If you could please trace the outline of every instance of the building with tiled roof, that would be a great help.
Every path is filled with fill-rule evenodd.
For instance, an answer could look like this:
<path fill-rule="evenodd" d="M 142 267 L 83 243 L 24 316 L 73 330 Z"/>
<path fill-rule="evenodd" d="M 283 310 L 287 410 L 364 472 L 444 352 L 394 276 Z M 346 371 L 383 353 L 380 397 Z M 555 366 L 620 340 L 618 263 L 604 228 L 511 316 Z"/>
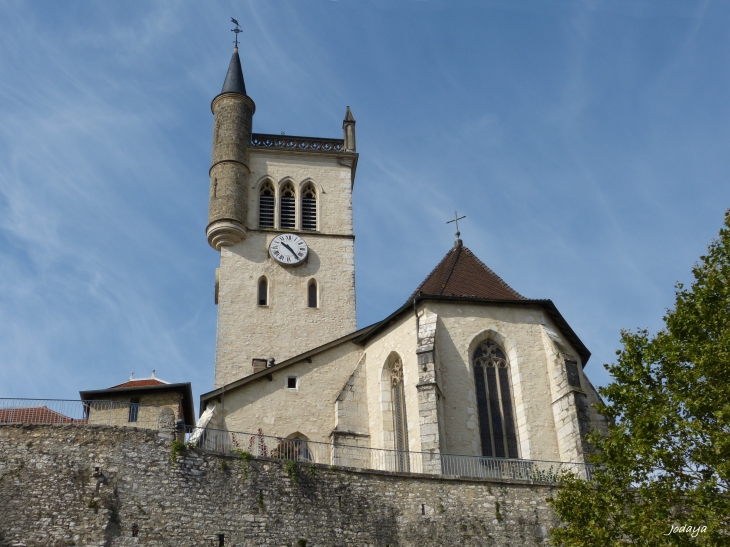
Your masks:
<path fill-rule="evenodd" d="M 183 420 L 188 426 L 195 423 L 194 407 L 191 384 L 187 383 L 172 384 L 156 377 L 154 369 L 149 378 L 134 378 L 134 372 L 127 381 L 105 389 L 80 391 L 81 400 L 88 403 L 88 422 L 92 424 L 122 425 L 157 429 L 160 409 L 167 408 L 173 410 L 175 420 Z"/>
<path fill-rule="evenodd" d="M 591 405 L 600 399 L 584 372 L 591 354 L 551 300 L 525 298 L 463 245 L 458 232 L 455 244 L 399 309 L 378 323 L 356 331 L 355 308 L 352 197 L 357 160 L 354 117 L 347 107 L 341 140 L 252 133 L 255 104 L 247 94 L 237 49 L 232 57 L 222 92 L 213 99 L 214 133 L 207 241 L 220 255 L 215 288 L 218 322 L 214 389 L 200 396 L 201 426 L 278 436 L 420 453 L 423 469 L 439 464 L 437 454 L 450 454 L 584 463 L 587 431 L 605 423 Z"/>

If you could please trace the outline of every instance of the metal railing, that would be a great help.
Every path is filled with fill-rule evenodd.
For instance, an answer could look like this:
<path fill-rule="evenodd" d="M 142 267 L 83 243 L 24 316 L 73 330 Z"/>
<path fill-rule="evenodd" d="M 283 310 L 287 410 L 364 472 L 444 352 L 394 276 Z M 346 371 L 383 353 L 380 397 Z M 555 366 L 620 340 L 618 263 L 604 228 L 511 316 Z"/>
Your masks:
<path fill-rule="evenodd" d="M 203 450 L 226 453 L 230 452 L 247 453 L 254 457 L 267 457 L 294 461 L 304 464 L 313 463 L 394 472 L 431 474 L 471 478 L 485 478 L 557 482 L 562 473 L 570 473 L 582 478 L 590 479 L 590 466 L 583 463 L 512 459 L 420 452 L 401 451 L 319 442 L 302 439 L 267 436 L 260 432 L 256 434 L 190 427 L 185 435 L 188 442 Z"/>
<path fill-rule="evenodd" d="M 158 429 L 160 407 L 127 402 L 107 401 L 93 401 L 42 399 L 8 398 L 0 398 L 0 423 L 49 424 L 57 424 L 110 425 L 135 427 L 149 429 Z"/>
<path fill-rule="evenodd" d="M 247 453 L 254 457 L 267 457 L 307 464 L 312 463 L 392 472 L 417 473 L 473 478 L 506 479 L 551 482 L 557 482 L 562 473 L 569 473 L 590 480 L 591 466 L 581 463 L 497 458 L 423 452 L 400 451 L 312 441 L 298 438 L 284 438 L 264 435 L 262 431 L 250 433 L 187 426 L 185 430 L 185 442 L 203 450 L 224 453 L 234 452 Z M 159 429 L 161 411 L 164 407 L 126 402 L 0 398 L 0 423 L 103 425 Z M 175 426 L 172 420 L 167 426 Z"/>

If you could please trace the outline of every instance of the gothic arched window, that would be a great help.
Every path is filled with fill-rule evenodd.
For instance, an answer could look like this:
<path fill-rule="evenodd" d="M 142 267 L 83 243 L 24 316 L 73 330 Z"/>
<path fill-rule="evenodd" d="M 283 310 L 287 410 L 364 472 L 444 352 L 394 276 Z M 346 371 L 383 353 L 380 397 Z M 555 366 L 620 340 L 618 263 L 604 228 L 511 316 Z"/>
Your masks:
<path fill-rule="evenodd" d="M 517 458 L 518 454 L 513 405 L 509 376 L 509 365 L 504 350 L 493 341 L 485 341 L 478 346 L 473 355 L 474 372 L 482 452 L 483 456 Z"/>
<path fill-rule="evenodd" d="M 316 191 L 313 185 L 310 183 L 302 190 L 302 230 L 317 230 L 317 198 Z"/>
<path fill-rule="evenodd" d="M 259 228 L 274 228 L 275 193 L 273 187 L 270 182 L 267 182 L 261 186 L 259 201 Z"/>
<path fill-rule="evenodd" d="M 258 285 L 258 305 L 263 306 L 268 306 L 268 283 L 266 277 L 260 277 Z"/>
<path fill-rule="evenodd" d="M 403 367 L 402 360 L 399 358 L 392 363 L 390 378 L 391 389 L 392 411 L 394 424 L 395 450 L 397 450 L 396 457 L 397 471 L 405 472 L 409 471 L 408 443 L 408 432 L 404 385 Z"/>
<path fill-rule="evenodd" d="M 318 293 L 316 280 L 312 279 L 308 285 L 308 307 L 313 308 L 318 308 Z"/>
<path fill-rule="evenodd" d="M 292 183 L 288 183 L 281 188 L 280 207 L 280 229 L 295 229 L 295 191 Z"/>

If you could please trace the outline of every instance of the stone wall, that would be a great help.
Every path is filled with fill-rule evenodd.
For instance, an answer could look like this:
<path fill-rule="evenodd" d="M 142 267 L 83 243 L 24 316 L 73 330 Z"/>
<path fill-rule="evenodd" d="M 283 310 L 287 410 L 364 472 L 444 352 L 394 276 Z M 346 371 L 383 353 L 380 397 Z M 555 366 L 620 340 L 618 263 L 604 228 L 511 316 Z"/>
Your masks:
<path fill-rule="evenodd" d="M 166 391 L 164 392 L 154 392 L 145 394 L 137 393 L 133 394 L 139 399 L 136 423 L 129 423 L 132 395 L 115 393 L 107 396 L 99 396 L 95 401 L 104 401 L 100 403 L 90 403 L 88 423 L 95 425 L 106 425 L 129 426 L 157 429 L 160 408 L 168 408 L 173 411 L 175 420 L 182 418 L 182 393 Z"/>
<path fill-rule="evenodd" d="M 243 470 L 241 458 L 192 451 L 182 452 L 172 464 L 170 441 L 149 430 L 92 426 L 31 426 L 1 425 L 0 438 L 0 546 L 14 545 L 175 546 L 219 545 L 218 534 L 223 534 L 224 545 L 341 546 L 546 545 L 547 530 L 557 523 L 545 500 L 554 491 L 549 485 L 480 480 L 464 481 L 451 479 L 346 470 L 320 466 L 295 468 L 292 479 L 283 462 L 253 458 Z"/>

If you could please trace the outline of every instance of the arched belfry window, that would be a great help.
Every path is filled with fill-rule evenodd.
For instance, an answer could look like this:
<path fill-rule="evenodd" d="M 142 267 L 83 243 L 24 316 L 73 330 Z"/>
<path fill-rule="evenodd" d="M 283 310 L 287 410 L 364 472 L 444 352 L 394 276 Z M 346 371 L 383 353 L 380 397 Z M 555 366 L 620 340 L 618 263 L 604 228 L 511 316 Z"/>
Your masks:
<path fill-rule="evenodd" d="M 268 306 L 268 283 L 266 277 L 260 277 L 258 284 L 258 305 L 263 306 Z"/>
<path fill-rule="evenodd" d="M 312 279 L 308 285 L 308 308 L 318 308 L 318 290 L 316 280 Z"/>
<path fill-rule="evenodd" d="M 280 225 L 281 229 L 295 229 L 295 212 L 296 204 L 294 186 L 290 183 L 288 183 L 282 187 L 280 201 Z"/>
<path fill-rule="evenodd" d="M 402 360 L 399 358 L 392 363 L 390 378 L 391 389 L 392 409 L 394 425 L 394 435 L 396 454 L 397 471 L 409 471 L 408 442 L 408 433 L 403 370 Z"/>
<path fill-rule="evenodd" d="M 317 230 L 317 195 L 314 186 L 310 183 L 302 190 L 302 230 Z"/>
<path fill-rule="evenodd" d="M 473 359 L 477 403 L 482 451 L 483 456 L 517 458 L 518 454 L 512 396 L 509 375 L 509 364 L 504 350 L 492 340 L 481 343 L 474 352 Z"/>
<path fill-rule="evenodd" d="M 274 228 L 275 193 L 273 185 L 269 182 L 267 182 L 261 186 L 259 201 L 259 228 Z"/>

